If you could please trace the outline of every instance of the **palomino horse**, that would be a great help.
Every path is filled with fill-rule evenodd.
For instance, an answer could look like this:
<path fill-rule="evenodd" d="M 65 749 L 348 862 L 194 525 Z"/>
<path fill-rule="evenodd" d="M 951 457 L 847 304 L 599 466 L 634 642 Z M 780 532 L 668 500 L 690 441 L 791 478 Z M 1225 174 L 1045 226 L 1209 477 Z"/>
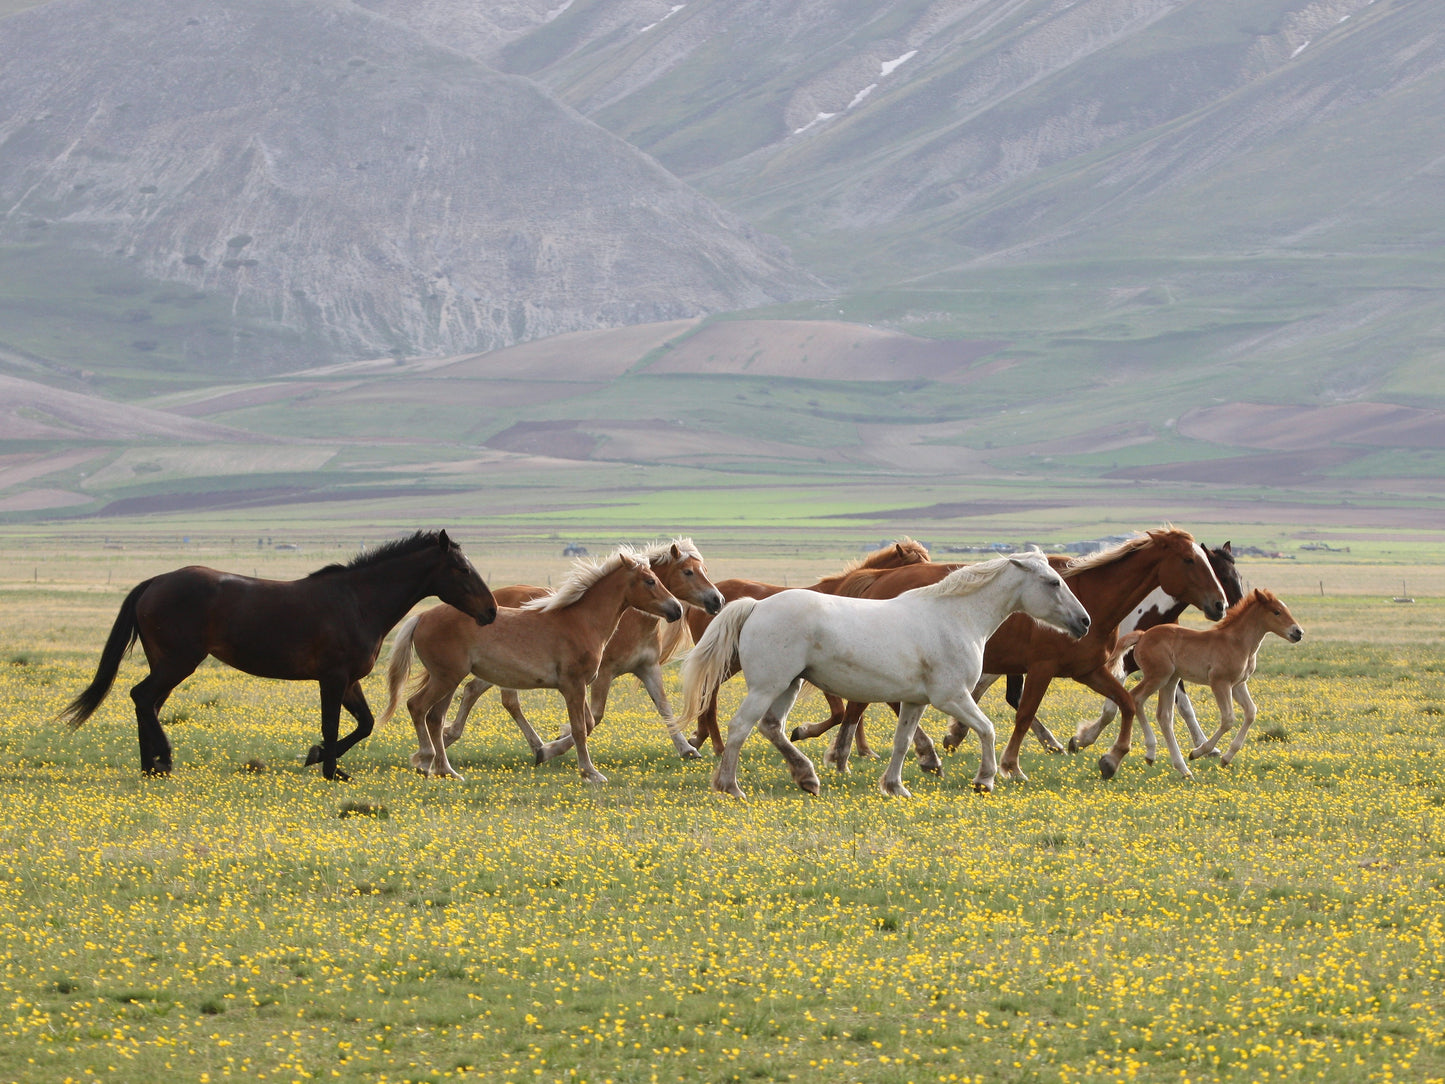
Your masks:
<path fill-rule="evenodd" d="M 663 622 L 657 616 L 630 608 L 623 616 L 603 652 L 596 678 L 590 683 L 589 700 L 593 728 L 601 723 L 612 683 L 625 674 L 632 674 L 640 680 L 663 720 L 679 756 L 689 760 L 699 756 L 695 747 L 671 725 L 672 710 L 664 687 L 662 669 L 683 643 L 688 628 L 684 622 Z M 724 605 L 723 595 L 707 578 L 703 557 L 691 538 L 679 538 L 638 551 L 674 597 L 685 604 L 715 615 Z M 475 678 L 464 688 L 454 717 L 445 732 L 461 735 L 474 702 L 491 685 Z M 521 585 L 496 589 L 494 593 L 501 606 L 516 607 L 551 593 L 547 588 Z M 501 689 L 501 701 L 524 734 L 535 733 L 524 716 L 516 689 Z M 569 728 L 558 737 L 563 749 L 572 747 Z"/>
<path fill-rule="evenodd" d="M 1142 677 L 1131 693 L 1136 709 L 1141 713 L 1150 694 L 1159 693 L 1155 716 L 1164 736 L 1172 765 L 1186 778 L 1193 778 L 1178 745 L 1172 725 L 1175 686 L 1183 679 L 1210 685 L 1220 710 L 1220 723 L 1214 735 L 1191 750 L 1190 760 L 1211 754 L 1222 736 L 1234 726 L 1233 700 L 1245 714 L 1238 733 L 1220 759 L 1227 766 L 1242 748 L 1257 711 L 1246 684 L 1256 669 L 1258 651 L 1265 636 L 1271 632 L 1292 643 L 1300 642 L 1304 632 L 1282 601 L 1271 591 L 1258 588 L 1235 604 L 1215 627 L 1201 631 L 1167 623 L 1121 637 L 1113 655 L 1116 660 L 1131 649 Z"/>
<path fill-rule="evenodd" d="M 1108 659 L 1116 639 L 1118 623 L 1157 586 L 1187 601 L 1215 619 L 1224 612 L 1224 594 L 1200 546 L 1187 532 L 1168 527 L 1146 532 L 1109 549 L 1062 562 L 1062 575 L 1089 612 L 1093 622 L 1089 635 L 1074 641 L 1019 614 L 1009 618 L 988 641 L 984 658 L 984 674 L 1024 673 L 1025 681 L 1012 732 L 999 768 L 1005 777 L 1026 780 L 1017 760 L 1024 735 L 1030 729 L 1045 691 L 1054 677 L 1069 677 L 1121 703 L 1124 717 L 1118 741 L 1100 760 L 1101 775 L 1110 779 L 1129 748 L 1134 712 L 1121 681 L 1110 672 Z M 947 749 L 957 748 L 966 727 L 955 720 L 944 741 Z M 844 761 L 851 741 L 850 725 L 846 720 L 836 741 Z"/>
<path fill-rule="evenodd" d="M 1124 636 L 1135 631 L 1143 632 L 1158 625 L 1175 623 L 1188 607 L 1187 601 L 1174 598 L 1159 587 L 1119 625 L 1119 635 Z M 1224 591 L 1227 604 L 1232 606 L 1243 598 L 1244 588 L 1237 569 L 1230 541 L 1205 551 L 1211 566 Z M 1091 744 L 1118 713 L 1117 704 L 1107 699 L 1097 720 L 1080 722 L 1068 744 L 1069 753 L 1074 753 Z M 1202 745 L 1205 739 L 1184 686 L 1182 681 L 1175 686 L 1174 702 L 1188 729 L 1192 740 L 1191 748 Z M 1144 732 L 1147 764 L 1154 764 L 1157 750 L 1156 738 L 1145 714 L 1139 714 L 1138 719 Z M 1137 670 L 1132 655 L 1126 652 L 1123 658 L 1125 676 Z M 1015 691 L 1011 701 L 1016 707 L 1019 695 Z M 1014 675 L 1009 675 L 1009 682 L 1020 680 Z"/>
<path fill-rule="evenodd" d="M 910 538 L 904 536 L 891 544 L 870 553 L 860 560 L 851 563 L 838 573 L 823 579 L 804 589 L 825 594 L 838 594 L 853 574 L 928 562 L 929 556 L 926 547 Z M 727 603 L 747 597 L 759 601 L 788 589 L 782 586 L 743 579 L 719 581 L 716 586 Z M 717 722 L 716 689 L 697 716 L 697 731 L 689 743 L 699 748 L 705 740 L 710 740 L 715 754 L 720 756 L 724 748 Z M 709 625 L 712 617 L 691 609 L 687 616 L 689 630 L 695 642 L 699 642 Z M 825 693 L 830 711 L 830 721 L 842 719 L 844 703 L 831 693 Z M 871 751 L 860 745 L 860 752 L 871 757 Z"/>
<path fill-rule="evenodd" d="M 958 570 L 937 584 L 881 601 L 790 590 L 763 600 L 742 599 L 726 607 L 684 663 L 684 720 L 694 717 L 731 668 L 736 653 L 748 686 L 747 694 L 728 726 L 728 740 L 713 775 L 713 788 L 743 799 L 736 777 L 741 746 L 756 724 L 783 754 L 799 787 L 818 794 L 819 782 L 812 764 L 787 738 L 782 726 L 804 680 L 851 700 L 901 702 L 891 759 L 878 784 L 886 795 L 909 796 L 901 775 L 903 760 L 922 712 L 929 703 L 964 721 L 979 734 L 984 754 L 974 786 L 991 791 L 995 772 L 993 726 L 969 695 L 980 674 L 985 640 L 1010 614 L 1024 613 L 1076 637 L 1086 634 L 1091 621 L 1083 606 L 1040 554 L 1001 558 Z"/>
<path fill-rule="evenodd" d="M 385 722 L 395 711 L 402 686 L 410 671 L 413 646 L 426 672 L 407 702 L 418 737 L 418 750 L 410 762 L 422 774 L 461 778 L 449 763 L 445 750 L 460 734 L 443 732 L 444 713 L 458 685 L 468 673 L 504 688 L 555 688 L 563 693 L 582 777 L 589 782 L 607 782 L 592 764 L 586 740 L 592 724 L 586 686 L 595 678 L 603 651 L 627 608 L 634 607 L 675 622 L 682 617 L 682 606 L 654 575 L 648 562 L 624 546 L 601 563 L 581 559 L 554 593 L 516 608 L 499 609 L 496 621 L 485 629 L 474 628 L 447 606 L 436 607 L 405 621 L 396 632 L 387 667 L 389 703 L 380 721 Z M 565 751 L 560 740 L 544 745 L 529 725 L 523 730 L 539 764 Z"/>
<path fill-rule="evenodd" d="M 129 592 L 105 644 L 95 679 L 60 715 L 73 727 L 79 727 L 105 699 L 125 655 L 139 638 L 151 670 L 131 691 L 137 718 L 142 772 L 165 775 L 172 769 L 172 751 L 157 714 L 169 695 L 209 654 L 242 671 L 262 677 L 318 681 L 321 695 L 322 744 L 311 748 L 306 764 L 320 762 L 326 779 L 347 779 L 336 760 L 371 732 L 374 722 L 359 683 L 377 661 L 384 635 L 420 600 L 433 594 L 444 600 L 473 628 L 495 619 L 498 610 L 489 590 L 461 550 L 444 532 L 421 532 L 361 554 L 346 565 L 329 565 L 298 581 L 271 581 L 191 566 L 148 579 Z M 357 722 L 354 731 L 338 741 L 340 709 L 344 706 Z"/>

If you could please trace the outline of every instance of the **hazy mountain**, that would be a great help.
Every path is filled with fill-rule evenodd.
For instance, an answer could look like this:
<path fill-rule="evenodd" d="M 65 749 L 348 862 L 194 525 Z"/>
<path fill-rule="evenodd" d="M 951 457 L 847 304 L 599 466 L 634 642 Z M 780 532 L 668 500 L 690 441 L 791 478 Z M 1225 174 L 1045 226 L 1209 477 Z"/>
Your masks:
<path fill-rule="evenodd" d="M 736 218 L 681 183 L 640 152 L 559 104 L 532 82 L 508 76 L 353 4 L 315 0 L 151 0 L 118 5 L 100 0 L 60 0 L 0 21 L 0 240 L 44 250 L 94 251 L 149 280 L 177 282 L 224 301 L 239 325 L 292 333 L 274 367 L 327 347 L 344 356 L 472 351 L 560 332 L 760 305 L 816 289 L 816 283 Z M 187 346 L 191 361 L 265 362 L 256 345 L 227 341 Z"/>

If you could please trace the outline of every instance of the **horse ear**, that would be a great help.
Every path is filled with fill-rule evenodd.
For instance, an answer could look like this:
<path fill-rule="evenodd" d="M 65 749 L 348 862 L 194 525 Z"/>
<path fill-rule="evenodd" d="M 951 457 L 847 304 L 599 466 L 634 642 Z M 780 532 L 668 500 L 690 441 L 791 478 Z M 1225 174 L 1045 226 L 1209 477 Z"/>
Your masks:
<path fill-rule="evenodd" d="M 1220 548 L 1224 552 L 1232 556 L 1232 545 L 1230 541 L 1226 541 Z"/>
<path fill-rule="evenodd" d="M 673 561 L 678 561 L 682 559 L 682 553 L 675 541 L 671 546 L 671 556 Z"/>
<path fill-rule="evenodd" d="M 439 544 L 443 547 L 449 547 L 453 545 L 444 528 L 439 533 L 438 538 Z"/>

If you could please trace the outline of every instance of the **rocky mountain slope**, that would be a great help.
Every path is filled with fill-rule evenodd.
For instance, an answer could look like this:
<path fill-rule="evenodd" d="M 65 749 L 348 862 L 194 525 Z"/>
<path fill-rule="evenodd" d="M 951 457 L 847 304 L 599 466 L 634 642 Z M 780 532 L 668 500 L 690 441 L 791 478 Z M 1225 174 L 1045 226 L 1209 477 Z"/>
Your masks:
<path fill-rule="evenodd" d="M 0 238 L 15 245 L 95 251 L 150 280 L 166 280 L 227 301 L 237 320 L 291 334 L 294 346 L 271 363 L 285 365 L 328 349 L 341 356 L 442 353 L 490 348 L 549 334 L 765 304 L 815 290 L 817 284 L 740 220 L 691 190 L 643 154 L 554 101 L 534 83 L 498 72 L 356 5 L 322 0 L 157 0 L 121 5 L 95 0 L 60 0 L 0 21 Z M 224 337 L 191 346 L 192 361 L 252 365 L 266 360 Z"/>

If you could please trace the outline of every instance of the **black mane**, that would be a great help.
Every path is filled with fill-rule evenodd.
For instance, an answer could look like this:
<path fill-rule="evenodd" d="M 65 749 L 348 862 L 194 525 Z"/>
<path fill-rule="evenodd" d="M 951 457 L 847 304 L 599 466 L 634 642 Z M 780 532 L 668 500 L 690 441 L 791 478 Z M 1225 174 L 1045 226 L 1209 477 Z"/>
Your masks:
<path fill-rule="evenodd" d="M 335 563 L 323 567 L 311 573 L 313 577 L 368 568 L 401 557 L 439 546 L 442 532 L 418 530 L 409 536 L 384 543 L 370 550 L 362 551 L 345 564 Z"/>

